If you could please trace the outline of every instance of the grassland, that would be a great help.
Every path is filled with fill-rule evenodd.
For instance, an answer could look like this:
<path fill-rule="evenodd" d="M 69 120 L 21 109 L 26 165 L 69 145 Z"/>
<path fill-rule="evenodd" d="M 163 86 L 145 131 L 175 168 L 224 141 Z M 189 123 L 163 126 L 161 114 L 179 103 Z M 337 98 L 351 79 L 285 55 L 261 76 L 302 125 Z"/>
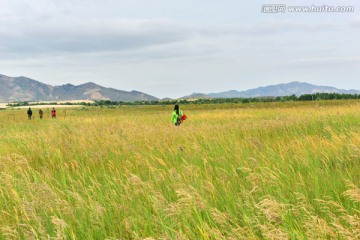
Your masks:
<path fill-rule="evenodd" d="M 52 121 L 45 111 L 45 120 L 27 120 L 24 110 L 0 110 L 0 239 L 207 239 L 360 239 L 360 101 L 332 101 L 330 102 L 243 104 L 184 106 L 183 110 L 189 117 L 180 128 L 170 124 L 171 106 L 120 107 L 112 109 L 89 108 L 58 110 L 58 119 Z"/>

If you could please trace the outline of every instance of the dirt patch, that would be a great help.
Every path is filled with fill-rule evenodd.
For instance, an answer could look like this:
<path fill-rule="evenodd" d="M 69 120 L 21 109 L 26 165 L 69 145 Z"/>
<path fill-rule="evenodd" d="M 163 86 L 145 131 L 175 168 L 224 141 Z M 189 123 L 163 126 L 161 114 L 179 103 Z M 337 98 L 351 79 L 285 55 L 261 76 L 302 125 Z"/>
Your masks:
<path fill-rule="evenodd" d="M 43 109 L 52 108 L 54 107 L 55 109 L 60 108 L 68 108 L 83 107 L 83 105 L 34 105 L 32 106 L 28 106 L 12 107 L 15 109 L 26 109 L 30 107 L 31 108 L 37 109 L 41 108 Z"/>

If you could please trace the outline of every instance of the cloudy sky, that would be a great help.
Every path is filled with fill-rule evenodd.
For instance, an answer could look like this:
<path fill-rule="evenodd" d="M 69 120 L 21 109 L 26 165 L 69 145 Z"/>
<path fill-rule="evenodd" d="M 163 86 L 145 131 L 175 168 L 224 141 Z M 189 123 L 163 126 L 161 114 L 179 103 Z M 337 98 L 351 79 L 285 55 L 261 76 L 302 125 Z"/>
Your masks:
<path fill-rule="evenodd" d="M 210 93 L 231 90 L 241 90 L 273 84 L 300 81 L 348 89 L 353 88 L 360 89 L 360 4 L 358 0 L 325 0 L 321 1 L 285 0 L 281 1 L 269 0 L 246 1 L 241 0 L 68 0 L 0 0 L 0 74 L 11 76 L 26 76 L 51 85 L 60 85 L 68 83 L 79 84 L 91 81 L 107 87 L 111 87 L 127 91 L 134 90 L 142 91 L 157 97 L 179 97 L 196 92 Z M 291 13 L 287 11 L 283 13 L 262 13 L 262 5 L 273 3 L 300 6 L 355 6 L 355 11 L 351 13 Z"/>

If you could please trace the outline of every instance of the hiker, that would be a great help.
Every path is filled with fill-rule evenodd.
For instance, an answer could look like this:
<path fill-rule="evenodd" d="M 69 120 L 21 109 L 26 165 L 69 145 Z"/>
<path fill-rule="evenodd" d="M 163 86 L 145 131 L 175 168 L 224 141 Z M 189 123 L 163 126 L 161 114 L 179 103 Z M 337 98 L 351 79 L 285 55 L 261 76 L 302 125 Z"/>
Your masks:
<path fill-rule="evenodd" d="M 30 120 L 32 119 L 32 111 L 30 107 L 29 108 L 27 112 L 28 118 L 28 120 Z"/>
<path fill-rule="evenodd" d="M 183 114 L 182 110 L 179 109 L 179 105 L 177 103 L 174 107 L 174 110 L 172 114 L 172 123 L 176 124 L 174 125 L 176 126 L 180 126 L 181 123 L 187 118 L 185 114 Z"/>
<path fill-rule="evenodd" d="M 54 107 L 51 112 L 52 116 L 52 118 L 56 118 L 56 111 Z"/>
<path fill-rule="evenodd" d="M 43 116 L 43 112 L 40 108 L 39 112 L 39 116 L 42 121 Z"/>

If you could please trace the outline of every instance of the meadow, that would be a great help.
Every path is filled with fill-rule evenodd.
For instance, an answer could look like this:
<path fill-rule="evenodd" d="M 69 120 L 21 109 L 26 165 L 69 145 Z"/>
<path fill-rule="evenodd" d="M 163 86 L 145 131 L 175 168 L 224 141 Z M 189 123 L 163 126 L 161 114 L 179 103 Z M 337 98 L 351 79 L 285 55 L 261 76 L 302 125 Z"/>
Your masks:
<path fill-rule="evenodd" d="M 360 239 L 360 101 L 353 100 L 341 101 L 331 101 L 202 105 L 180 106 L 189 118 L 179 127 L 173 126 L 170 121 L 173 106 L 126 106 L 114 108 L 75 108 L 58 110 L 58 118 L 53 121 L 45 110 L 45 118 L 41 121 L 35 112 L 35 120 L 27 121 L 26 110 L 10 109 L 0 111 L 0 239 Z"/>

